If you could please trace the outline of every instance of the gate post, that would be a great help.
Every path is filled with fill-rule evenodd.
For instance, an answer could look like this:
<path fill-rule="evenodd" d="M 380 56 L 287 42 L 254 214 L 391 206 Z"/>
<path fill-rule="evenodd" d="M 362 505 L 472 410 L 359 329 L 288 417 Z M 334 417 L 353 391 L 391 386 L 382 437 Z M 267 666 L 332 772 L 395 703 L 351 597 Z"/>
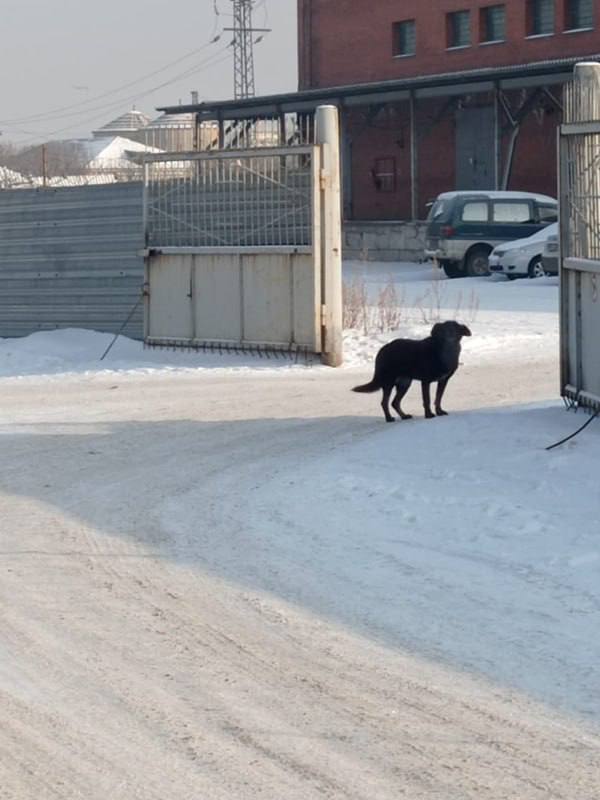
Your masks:
<path fill-rule="evenodd" d="M 323 363 L 333 367 L 340 366 L 343 360 L 342 313 L 342 270 L 340 156 L 338 112 L 336 106 L 319 106 L 316 111 L 316 143 L 320 146 L 321 154 L 321 224 L 322 306 L 321 313 Z"/>

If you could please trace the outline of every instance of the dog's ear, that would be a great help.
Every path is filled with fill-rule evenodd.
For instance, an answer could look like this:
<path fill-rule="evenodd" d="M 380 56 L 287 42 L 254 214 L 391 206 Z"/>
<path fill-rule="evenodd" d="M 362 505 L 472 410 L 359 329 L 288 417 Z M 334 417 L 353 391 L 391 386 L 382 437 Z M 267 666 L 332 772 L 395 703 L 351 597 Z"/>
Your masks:
<path fill-rule="evenodd" d="M 434 324 L 432 328 L 430 333 L 431 337 L 436 338 L 443 338 L 445 334 L 445 330 L 444 325 L 446 323 L 441 323 L 437 322 L 439 323 Z"/>

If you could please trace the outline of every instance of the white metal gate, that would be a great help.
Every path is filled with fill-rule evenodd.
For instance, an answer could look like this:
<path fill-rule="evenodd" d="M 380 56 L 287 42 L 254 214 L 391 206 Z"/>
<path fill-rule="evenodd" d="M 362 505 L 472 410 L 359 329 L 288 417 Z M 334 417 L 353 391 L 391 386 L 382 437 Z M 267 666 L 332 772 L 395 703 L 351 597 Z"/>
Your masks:
<path fill-rule="evenodd" d="M 561 301 L 561 393 L 568 403 L 596 410 L 600 409 L 600 114 L 600 63 L 584 63 L 576 66 L 574 82 L 566 88 L 564 118 L 559 134 L 560 215 L 561 275 L 560 279 Z"/>
<path fill-rule="evenodd" d="M 321 354 L 325 362 L 335 366 L 341 363 L 341 235 L 337 115 L 334 108 L 319 109 L 321 135 L 317 145 L 152 155 L 145 161 L 144 216 L 146 269 L 145 342 L 154 345 Z"/>

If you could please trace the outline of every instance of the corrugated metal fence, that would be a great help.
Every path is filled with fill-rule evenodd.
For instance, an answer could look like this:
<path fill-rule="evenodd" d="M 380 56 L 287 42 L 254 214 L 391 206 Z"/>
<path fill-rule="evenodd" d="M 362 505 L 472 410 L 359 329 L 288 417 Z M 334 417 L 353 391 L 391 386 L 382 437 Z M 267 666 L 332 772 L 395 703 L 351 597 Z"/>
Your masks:
<path fill-rule="evenodd" d="M 140 253 L 144 246 L 143 236 L 142 183 L 121 183 L 104 186 L 88 186 L 51 189 L 21 189 L 0 191 L 0 337 L 24 336 L 36 331 L 71 327 L 117 332 L 140 295 L 144 271 L 143 260 Z M 141 339 L 143 335 L 143 304 L 140 305 L 124 332 L 128 336 Z"/>

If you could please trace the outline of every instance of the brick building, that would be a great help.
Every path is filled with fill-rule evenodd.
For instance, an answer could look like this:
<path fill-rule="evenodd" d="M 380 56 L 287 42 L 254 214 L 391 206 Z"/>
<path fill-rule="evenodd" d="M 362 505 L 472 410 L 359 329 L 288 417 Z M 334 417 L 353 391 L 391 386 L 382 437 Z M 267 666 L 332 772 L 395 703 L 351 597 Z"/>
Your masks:
<path fill-rule="evenodd" d="M 322 102 L 338 105 L 341 119 L 344 219 L 349 220 L 413 220 L 425 218 L 428 203 L 440 192 L 455 189 L 519 189 L 556 195 L 556 130 L 562 114 L 562 87 L 571 78 L 574 64 L 583 60 L 600 60 L 600 0 L 358 0 L 298 0 L 299 91 L 294 93 L 171 107 L 160 110 L 175 114 L 193 112 L 198 122 L 214 121 L 219 128 L 219 144 L 226 146 L 228 132 L 235 144 L 253 122 L 271 120 L 282 143 L 290 141 L 285 121 L 290 115 L 302 123 Z"/>
<path fill-rule="evenodd" d="M 300 94 L 339 87 L 339 104 L 343 112 L 346 174 L 345 211 L 349 219 L 404 219 L 424 216 L 427 201 L 441 191 L 457 188 L 510 188 L 556 194 L 556 129 L 561 117 L 561 88 L 577 60 L 598 58 L 600 42 L 600 0 L 408 0 L 298 0 L 299 61 Z M 357 105 L 351 87 L 361 91 L 365 105 Z"/>

